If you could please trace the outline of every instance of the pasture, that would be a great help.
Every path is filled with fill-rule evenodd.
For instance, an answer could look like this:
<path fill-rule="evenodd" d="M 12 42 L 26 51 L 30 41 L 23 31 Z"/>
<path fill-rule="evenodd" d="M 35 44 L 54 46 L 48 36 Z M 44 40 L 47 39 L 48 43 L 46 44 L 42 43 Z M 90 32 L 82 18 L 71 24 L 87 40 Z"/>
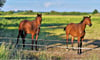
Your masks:
<path fill-rule="evenodd" d="M 42 20 L 41 28 L 39 36 L 39 39 L 43 39 L 45 41 L 38 41 L 38 44 L 43 45 L 47 45 L 49 46 L 47 50 L 46 51 L 45 53 L 42 49 L 46 47 L 39 48 L 40 52 L 39 51 L 40 55 L 42 51 L 42 54 L 45 54 L 41 57 L 44 58 L 45 58 L 46 54 L 50 54 L 49 55 L 54 57 L 51 58 L 56 59 L 62 59 L 60 60 L 69 59 L 84 59 L 89 60 L 93 59 L 98 60 L 100 59 L 100 31 L 99 33 L 100 27 L 99 29 L 100 25 L 100 17 L 98 16 L 91 16 L 91 20 L 93 25 L 92 27 L 87 26 L 86 29 L 86 33 L 83 43 L 83 48 L 93 48 L 94 49 L 84 50 L 86 49 L 83 50 L 83 54 L 81 55 L 77 55 L 77 50 L 68 50 L 64 48 L 54 47 L 55 46 L 59 46 L 64 47 L 66 46 L 66 42 L 59 42 L 62 41 L 66 41 L 66 35 L 64 29 L 65 26 L 70 23 L 78 23 L 83 19 L 83 15 L 74 15 L 76 16 L 72 15 L 71 16 L 67 15 L 50 15 L 46 16 L 48 15 L 43 15 Z M 18 29 L 19 23 L 23 20 L 33 20 L 35 19 L 35 15 L 1 15 L 0 18 L 0 37 L 6 37 L 13 38 L 17 38 L 18 33 Z M 4 41 L 7 42 L 11 41 L 14 45 L 16 43 L 16 39 L 0 39 L 0 42 Z M 77 47 L 77 38 L 75 38 L 74 41 L 74 47 Z M 26 46 L 24 50 L 31 50 L 31 47 L 30 46 Z M 26 39 L 25 44 L 31 44 L 31 40 L 27 40 Z M 31 35 L 29 33 L 26 38 L 27 38 L 31 39 Z M 22 44 L 22 41 L 21 38 L 19 44 Z M 71 46 L 71 42 L 70 42 L 69 43 L 69 47 Z M 35 55 L 34 53 L 32 54 L 29 55 L 30 56 Z M 22 46 L 18 46 L 20 47 L 18 49 L 22 48 Z M 28 55 L 28 54 L 28 53 L 23 52 L 25 53 L 24 54 Z M 60 40 L 58 41 L 53 41 L 54 40 Z M 37 56 L 38 56 L 38 52 L 36 55 Z M 50 40 L 52 41 L 48 41 L 49 40 Z M 28 52 L 31 53 L 33 52 Z M 70 37 L 71 39 L 71 36 Z M 69 40 L 70 41 L 70 38 Z M 58 58 L 55 58 L 56 57 Z"/>

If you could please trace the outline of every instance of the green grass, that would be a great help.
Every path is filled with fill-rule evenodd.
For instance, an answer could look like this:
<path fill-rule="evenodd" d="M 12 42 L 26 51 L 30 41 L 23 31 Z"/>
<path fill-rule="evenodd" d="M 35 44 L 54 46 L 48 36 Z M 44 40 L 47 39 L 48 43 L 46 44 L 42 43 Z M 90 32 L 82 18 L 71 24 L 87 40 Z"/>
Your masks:
<path fill-rule="evenodd" d="M 66 25 L 70 23 L 79 23 L 83 18 L 82 14 L 80 17 L 79 15 L 73 16 L 75 15 L 71 16 L 67 15 L 61 16 L 62 15 L 55 16 L 57 15 L 52 16 L 52 15 L 49 16 L 43 15 L 42 20 L 41 30 L 40 32 L 39 39 L 50 40 L 66 40 L 66 38 L 65 31 L 63 30 Z M 35 19 L 35 15 L 1 15 L 0 18 L 0 32 L 3 34 L 0 34 L 1 37 L 11 37 L 16 38 L 18 34 L 18 29 L 19 23 L 23 20 L 27 19 L 28 20 L 33 20 Z M 100 40 L 100 36 L 99 38 L 100 32 L 99 33 L 100 27 L 99 29 L 100 24 L 99 21 L 100 23 L 100 17 L 98 16 L 92 16 L 91 19 L 93 26 L 91 27 L 87 26 L 86 28 L 86 32 L 85 39 L 87 39 Z M 29 33 L 26 38 L 30 38 L 31 40 L 31 35 Z M 53 43 L 57 43 L 55 42 L 51 42 L 50 44 Z M 31 43 L 31 41 L 30 42 L 28 41 L 25 42 L 28 43 L 26 42 Z M 16 42 L 15 40 L 12 41 Z M 48 44 L 50 43 L 46 43 Z"/>
<path fill-rule="evenodd" d="M 58 40 L 65 41 L 66 39 L 65 31 L 63 30 L 66 25 L 70 23 L 79 23 L 83 18 L 82 14 L 81 16 L 76 15 L 78 16 L 65 16 L 67 15 L 62 16 L 58 15 L 59 16 L 53 15 L 54 16 L 50 15 L 52 16 L 47 15 L 49 16 L 44 15 L 46 16 L 43 15 L 42 20 L 41 30 L 40 32 L 39 39 L 50 40 Z M 19 23 L 23 20 L 27 19 L 28 20 L 34 20 L 36 15 L 1 15 L 0 18 L 0 37 L 9 37 L 16 38 L 18 34 L 18 29 Z M 86 28 L 86 32 L 85 39 L 87 39 L 91 40 L 91 39 L 95 41 L 100 41 L 100 31 L 99 33 L 100 27 L 99 29 L 100 25 L 100 17 L 98 16 L 92 16 L 91 19 L 93 26 L 91 27 L 87 26 Z M 51 55 L 49 56 L 46 55 L 46 53 L 43 53 L 43 55 L 39 54 L 41 55 L 38 55 L 38 58 L 42 60 L 46 60 L 48 58 L 51 58 L 56 59 L 54 58 L 55 56 L 54 54 L 54 57 L 51 57 Z M 50 45 L 55 44 L 60 42 L 53 41 L 55 42 L 45 42 L 39 41 L 38 44 L 46 44 Z M 10 51 L 6 51 L 6 49 L 2 50 L 0 50 L 1 52 L 3 51 L 7 53 L 1 53 L 0 57 L 1 57 L 5 58 L 6 56 L 9 52 Z M 2 41 L 9 42 L 10 40 L 14 43 L 16 43 L 16 39 L 0 39 L 1 43 Z M 21 59 L 24 57 L 18 57 L 20 56 L 20 52 L 15 53 L 18 54 L 13 58 Z M 33 54 L 28 56 L 28 55 L 27 53 L 26 56 L 23 58 L 31 58 L 32 55 L 35 55 Z M 27 43 L 31 44 L 31 40 L 27 40 L 26 41 L 25 43 Z M 26 38 L 30 38 L 31 39 L 31 35 L 29 33 Z M 57 59 L 60 60 L 62 57 L 63 56 L 59 57 L 56 56 Z M 22 40 L 20 40 L 19 44 L 22 44 Z M 96 44 L 96 46 L 100 47 L 100 44 Z M 2 46 L 0 49 L 5 48 L 5 47 L 6 46 Z M 27 48 L 25 49 L 29 49 L 31 48 L 30 46 Z M 60 43 L 63 45 L 65 45 L 65 43 Z M 93 55 L 94 57 L 95 60 L 96 55 Z M 47 58 L 45 58 L 46 56 Z M 8 59 L 8 56 L 7 57 Z"/>

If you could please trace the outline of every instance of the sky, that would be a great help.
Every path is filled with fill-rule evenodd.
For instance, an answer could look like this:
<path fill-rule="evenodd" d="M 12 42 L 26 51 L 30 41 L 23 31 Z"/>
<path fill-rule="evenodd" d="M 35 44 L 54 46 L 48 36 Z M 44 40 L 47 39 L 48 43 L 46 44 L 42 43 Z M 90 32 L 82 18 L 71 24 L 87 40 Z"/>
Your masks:
<path fill-rule="evenodd" d="M 21 10 L 32 10 L 36 12 L 48 12 L 54 10 L 52 11 L 65 12 L 69 12 L 73 11 L 82 12 L 91 12 L 95 9 L 98 9 L 96 10 L 100 11 L 100 0 L 7 0 L 5 4 L 2 9 L 3 11 L 7 11 L 14 10 L 14 11 Z"/>

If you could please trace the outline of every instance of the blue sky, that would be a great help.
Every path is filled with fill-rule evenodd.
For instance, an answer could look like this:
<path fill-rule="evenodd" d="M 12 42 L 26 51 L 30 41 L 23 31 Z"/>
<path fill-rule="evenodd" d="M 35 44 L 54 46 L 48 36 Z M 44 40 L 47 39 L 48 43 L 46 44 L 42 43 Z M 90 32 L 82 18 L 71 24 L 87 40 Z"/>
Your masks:
<path fill-rule="evenodd" d="M 32 10 L 38 12 L 44 12 L 51 11 L 52 10 L 61 12 L 68 11 L 68 12 L 71 11 L 88 12 L 92 12 L 94 9 L 98 9 L 96 10 L 100 11 L 100 0 L 7 0 L 7 1 L 3 7 L 2 10 L 6 11 L 13 10 Z"/>

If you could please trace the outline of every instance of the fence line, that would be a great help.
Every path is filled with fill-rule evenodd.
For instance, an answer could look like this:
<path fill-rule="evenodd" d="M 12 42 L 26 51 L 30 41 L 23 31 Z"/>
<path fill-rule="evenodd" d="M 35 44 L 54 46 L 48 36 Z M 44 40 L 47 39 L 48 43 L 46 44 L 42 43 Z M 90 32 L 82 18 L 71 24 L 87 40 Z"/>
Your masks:
<path fill-rule="evenodd" d="M 65 42 L 67 41 L 55 40 L 48 40 L 42 39 L 38 39 L 38 41 L 56 41 L 61 42 Z M 16 39 L 17 41 L 17 38 L 7 37 L 0 37 L 0 39 Z M 31 40 L 33 39 L 25 38 L 25 40 Z M 20 37 L 19 39 L 21 39 Z M 71 42 L 70 40 L 69 42 Z M 35 40 L 35 39 L 34 38 L 34 40 Z"/>
<path fill-rule="evenodd" d="M 38 39 L 38 41 L 52 41 L 61 42 L 65 42 L 67 41 L 55 40 L 48 40 L 42 39 Z M 7 37 L 0 37 L 0 39 L 16 39 L 17 41 L 17 38 Z M 33 39 L 25 38 L 25 40 L 31 40 Z M 74 42 L 77 42 L 77 40 L 74 40 Z M 87 41 L 85 40 L 84 40 L 82 41 Z M 70 41 L 69 41 L 67 42 L 72 42 Z M 20 37 L 19 39 L 21 39 Z M 34 38 L 34 40 L 35 40 L 35 39 Z"/>
<path fill-rule="evenodd" d="M 28 45 L 33 46 L 43 46 L 47 48 L 51 48 L 50 47 L 54 48 L 59 47 L 57 48 L 62 48 L 67 49 L 65 48 L 72 49 L 78 49 L 89 50 L 87 49 L 92 50 L 90 49 L 96 50 L 100 50 L 100 47 L 99 49 L 89 48 L 81 48 L 75 47 L 71 47 L 59 46 L 52 46 L 44 45 L 40 45 L 36 44 L 38 45 L 34 44 L 17 44 L 19 45 L 23 45 L 30 46 Z M 12 44 L 10 43 L 5 43 L 8 44 Z M 0 42 L 0 43 L 4 43 L 2 42 Z"/>
<path fill-rule="evenodd" d="M 34 43 L 33 46 L 46 46 L 48 49 L 49 47 L 59 47 L 59 48 L 71 48 L 71 49 L 73 48 L 73 49 L 94 49 L 94 50 L 100 50 L 100 49 L 94 49 L 94 48 L 78 48 L 78 47 L 64 47 L 64 46 L 63 47 L 62 46 L 36 45 Z M 0 37 L 0 39 L 17 39 L 18 38 Z M 27 46 L 28 45 L 32 46 L 32 44 L 24 44 L 25 45 Z M 46 41 L 46 40 L 38 39 L 42 41 Z M 54 40 L 49 40 L 49 41 L 54 41 Z M 6 43 L 6 44 L 11 44 L 11 43 Z M 23 44 L 18 44 L 18 45 L 23 45 Z M 55 40 L 55 41 L 59 41 L 59 40 Z M 0 42 L 0 43 L 3 43 L 3 42 Z M 48 40 L 47 40 L 48 41 Z"/>

